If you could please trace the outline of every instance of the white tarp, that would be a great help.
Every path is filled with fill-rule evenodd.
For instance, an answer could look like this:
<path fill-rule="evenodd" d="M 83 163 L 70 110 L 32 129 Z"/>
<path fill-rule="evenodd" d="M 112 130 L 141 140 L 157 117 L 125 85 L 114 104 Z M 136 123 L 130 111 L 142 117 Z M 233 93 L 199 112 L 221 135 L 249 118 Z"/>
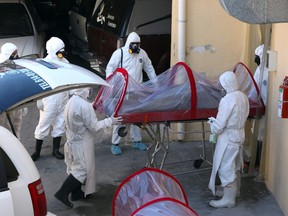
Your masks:
<path fill-rule="evenodd" d="M 228 14 L 236 18 L 241 21 L 252 24 L 280 23 L 284 22 L 288 22 L 288 0 L 219 0 L 221 5 Z"/>

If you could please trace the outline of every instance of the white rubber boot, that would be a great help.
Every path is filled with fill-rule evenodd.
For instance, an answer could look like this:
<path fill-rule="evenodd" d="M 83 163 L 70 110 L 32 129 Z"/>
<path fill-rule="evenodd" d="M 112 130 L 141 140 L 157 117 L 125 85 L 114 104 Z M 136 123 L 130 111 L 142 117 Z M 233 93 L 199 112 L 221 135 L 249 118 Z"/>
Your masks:
<path fill-rule="evenodd" d="M 236 200 L 237 186 L 238 188 L 236 179 L 235 181 L 234 181 L 225 187 L 224 188 L 224 196 L 219 200 L 214 200 L 210 201 L 209 205 L 216 208 L 220 208 L 229 207 L 227 208 L 235 207 L 236 203 Z"/>
<path fill-rule="evenodd" d="M 241 174 L 239 170 L 237 173 L 237 190 L 236 197 L 240 197 L 241 195 L 240 189 L 241 187 Z M 215 195 L 219 197 L 223 197 L 224 192 L 224 188 L 220 186 L 216 186 L 216 188 Z"/>

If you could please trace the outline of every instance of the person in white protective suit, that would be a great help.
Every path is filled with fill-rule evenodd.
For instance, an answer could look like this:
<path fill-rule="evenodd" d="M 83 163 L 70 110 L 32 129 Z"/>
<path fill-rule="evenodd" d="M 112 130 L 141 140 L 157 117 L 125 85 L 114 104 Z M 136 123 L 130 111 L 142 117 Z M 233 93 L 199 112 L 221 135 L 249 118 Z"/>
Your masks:
<path fill-rule="evenodd" d="M 89 95 L 89 88 L 83 88 L 70 91 L 72 95 L 65 108 L 65 113 L 66 133 L 67 141 L 64 146 L 65 162 L 67 166 L 67 172 L 68 176 L 59 190 L 55 193 L 55 197 L 71 209 L 73 206 L 68 197 L 71 192 L 71 200 L 74 201 L 81 199 L 95 192 L 96 190 L 95 156 L 94 139 L 97 135 L 97 131 L 105 127 L 110 127 L 114 124 L 121 123 L 123 117 L 114 117 L 114 113 L 111 117 L 98 121 L 92 104 L 86 99 Z"/>
<path fill-rule="evenodd" d="M 261 75 L 262 60 L 264 47 L 264 43 L 255 49 L 255 62 L 258 66 L 254 74 L 254 79 L 258 86 L 259 90 L 261 90 L 260 94 L 262 98 L 264 105 L 266 106 L 267 99 L 268 83 L 268 69 L 265 64 L 263 71 L 263 75 Z M 263 138 L 264 134 L 265 124 L 265 118 L 261 117 L 259 120 L 258 138 L 257 147 L 256 166 L 260 165 L 261 154 Z"/>
<path fill-rule="evenodd" d="M 23 117 L 27 114 L 28 110 L 27 108 L 22 108 L 24 109 L 19 109 L 9 112 L 8 115 L 6 113 L 2 113 L 0 116 L 0 124 L 15 134 L 20 141 L 20 134 L 22 122 Z M 18 53 L 18 49 L 16 45 L 12 43 L 6 43 L 1 46 L 0 60 L 0 64 L 7 62 L 10 60 L 19 59 Z M 9 118 L 10 118 L 12 125 L 10 123 L 8 119 Z"/>
<path fill-rule="evenodd" d="M 19 58 L 18 53 L 18 49 L 16 45 L 12 43 L 6 43 L 1 46 L 0 61 L 0 63 L 2 63 L 8 60 L 20 59 Z"/>
<path fill-rule="evenodd" d="M 236 197 L 237 189 L 240 189 L 241 179 L 239 174 L 243 163 L 242 152 L 242 148 L 245 138 L 245 132 L 244 128 L 249 112 L 249 101 L 246 95 L 242 92 L 238 90 L 238 83 L 235 74 L 231 71 L 227 71 L 220 76 L 219 80 L 223 91 L 227 93 L 221 100 L 218 109 L 217 118 L 211 117 L 208 122 L 210 125 L 211 132 L 217 135 L 217 141 L 213 161 L 213 165 L 209 183 L 209 187 L 215 196 L 215 180 L 217 172 L 221 181 L 221 186 L 224 187 L 224 193 L 222 199 L 210 201 L 210 205 L 217 208 L 222 207 L 234 207 L 236 204 Z"/>
<path fill-rule="evenodd" d="M 152 63 L 147 54 L 144 50 L 140 48 L 140 39 L 139 35 L 135 32 L 131 32 L 128 36 L 127 40 L 124 46 L 114 51 L 106 68 L 106 79 L 119 67 L 124 68 L 133 79 L 137 82 L 142 83 L 143 81 L 143 75 L 142 71 L 145 71 L 149 79 L 156 77 L 156 74 L 154 69 Z M 143 151 L 147 149 L 147 146 L 142 142 L 142 138 L 139 127 L 131 124 L 130 131 L 130 135 L 132 142 L 132 148 L 138 149 Z M 119 145 L 121 138 L 118 134 L 118 129 L 122 126 L 113 126 L 111 153 L 115 155 L 121 155 L 122 151 Z"/>
<path fill-rule="evenodd" d="M 36 141 L 35 152 L 31 156 L 35 162 L 40 156 L 43 141 L 48 135 L 52 126 L 51 136 L 53 137 L 53 146 L 52 155 L 58 159 L 64 159 L 64 155 L 59 151 L 61 139 L 65 132 L 64 113 L 64 109 L 67 102 L 69 98 L 69 92 L 62 92 L 49 96 L 37 101 L 37 105 L 40 114 L 39 121 L 34 133 Z M 46 43 L 47 56 L 43 59 L 53 59 L 61 61 L 67 63 L 69 63 L 67 59 L 62 55 L 65 51 L 65 45 L 63 41 L 59 38 L 55 37 L 51 37 Z"/>

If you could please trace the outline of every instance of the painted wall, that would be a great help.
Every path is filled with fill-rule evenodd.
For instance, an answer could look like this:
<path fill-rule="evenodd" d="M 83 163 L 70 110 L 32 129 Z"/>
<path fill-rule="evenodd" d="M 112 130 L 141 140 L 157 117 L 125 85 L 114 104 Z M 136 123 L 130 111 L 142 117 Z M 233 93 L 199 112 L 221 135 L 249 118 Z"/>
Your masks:
<path fill-rule="evenodd" d="M 244 61 L 245 57 L 245 51 L 246 33 L 247 25 L 230 16 L 223 10 L 218 1 L 204 0 L 199 1 L 193 0 L 186 0 L 187 7 L 186 12 L 187 16 L 186 23 L 186 61 L 193 70 L 199 72 L 203 72 L 208 76 L 212 76 L 215 74 L 219 74 L 231 68 L 239 61 Z M 178 33 L 178 0 L 173 0 L 172 23 L 172 57 L 171 55 L 172 64 L 178 62 L 178 49 L 177 45 Z"/>
<path fill-rule="evenodd" d="M 277 51 L 278 56 L 277 65 L 278 63 L 277 71 L 269 72 L 269 85 L 267 109 L 267 141 L 266 150 L 265 181 L 269 189 L 275 197 L 280 207 L 283 211 L 284 215 L 288 215 L 288 183 L 287 185 L 288 179 L 287 159 L 288 151 L 288 119 L 282 119 L 277 117 L 278 105 L 278 95 L 279 87 L 282 83 L 285 76 L 288 76 L 288 41 L 287 37 L 288 33 L 288 23 L 282 23 L 280 24 L 273 24 L 272 29 L 271 49 Z"/>

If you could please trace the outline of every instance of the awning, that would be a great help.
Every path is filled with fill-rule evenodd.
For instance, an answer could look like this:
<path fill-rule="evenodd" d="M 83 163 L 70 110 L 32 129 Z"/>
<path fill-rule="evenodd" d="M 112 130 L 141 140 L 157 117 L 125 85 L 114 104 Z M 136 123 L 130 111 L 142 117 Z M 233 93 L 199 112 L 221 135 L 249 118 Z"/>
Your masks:
<path fill-rule="evenodd" d="M 221 5 L 228 14 L 236 18 L 241 21 L 252 24 L 260 24 L 275 23 L 279 23 L 288 22 L 288 0 L 219 0 Z"/>

